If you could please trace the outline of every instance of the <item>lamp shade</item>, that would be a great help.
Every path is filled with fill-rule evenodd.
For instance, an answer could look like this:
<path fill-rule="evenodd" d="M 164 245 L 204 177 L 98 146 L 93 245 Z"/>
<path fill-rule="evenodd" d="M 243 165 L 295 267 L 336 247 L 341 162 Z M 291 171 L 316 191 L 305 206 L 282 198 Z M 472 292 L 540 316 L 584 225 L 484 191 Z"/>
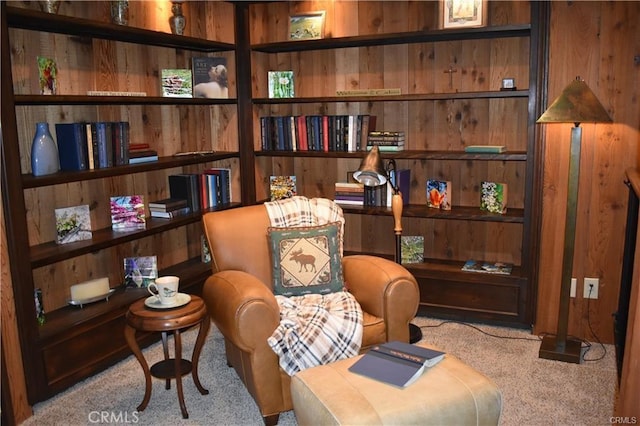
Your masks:
<path fill-rule="evenodd" d="M 595 95 L 583 80 L 578 77 L 573 82 L 569 84 L 540 117 L 536 123 L 589 123 L 612 122 L 611 118 Z"/>
<path fill-rule="evenodd" d="M 378 146 L 376 144 L 363 160 L 358 170 L 353 175 L 354 179 L 366 186 L 378 186 L 387 183 L 387 175 L 380 155 Z"/>

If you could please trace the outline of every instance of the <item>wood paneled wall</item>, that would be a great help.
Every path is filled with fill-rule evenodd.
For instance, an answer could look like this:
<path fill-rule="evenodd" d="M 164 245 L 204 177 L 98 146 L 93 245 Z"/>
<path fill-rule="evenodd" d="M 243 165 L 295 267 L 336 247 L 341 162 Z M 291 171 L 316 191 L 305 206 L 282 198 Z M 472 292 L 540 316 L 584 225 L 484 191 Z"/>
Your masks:
<path fill-rule="evenodd" d="M 617 309 L 627 205 L 627 188 L 624 184 L 626 169 L 640 164 L 640 64 L 637 59 L 640 54 L 640 2 L 579 2 L 552 1 L 548 97 L 550 103 L 577 76 L 582 77 L 611 115 L 614 124 L 583 124 L 582 147 L 577 227 L 574 257 L 574 275 L 578 280 L 577 298 L 571 299 L 569 334 L 594 341 L 589 324 L 599 339 L 607 343 L 613 343 L 613 314 Z M 571 125 L 545 125 L 543 211 L 537 319 L 534 331 L 540 333 L 556 331 L 562 260 L 570 130 Z M 584 277 L 600 278 L 599 296 L 597 300 L 582 299 Z"/>

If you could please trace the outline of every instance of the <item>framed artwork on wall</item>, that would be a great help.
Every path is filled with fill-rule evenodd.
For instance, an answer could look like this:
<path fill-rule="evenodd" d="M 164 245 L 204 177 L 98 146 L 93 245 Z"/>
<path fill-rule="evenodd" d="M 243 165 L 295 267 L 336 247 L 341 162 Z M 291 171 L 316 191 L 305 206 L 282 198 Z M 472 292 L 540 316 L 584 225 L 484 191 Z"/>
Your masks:
<path fill-rule="evenodd" d="M 474 27 L 482 27 L 487 25 L 488 4 L 487 0 L 439 0 L 439 29 L 469 28 Z"/>
<path fill-rule="evenodd" d="M 325 11 L 319 11 L 317 12 L 313 12 L 291 15 L 289 19 L 289 40 L 298 40 L 319 39 L 324 38 L 324 33 Z"/>

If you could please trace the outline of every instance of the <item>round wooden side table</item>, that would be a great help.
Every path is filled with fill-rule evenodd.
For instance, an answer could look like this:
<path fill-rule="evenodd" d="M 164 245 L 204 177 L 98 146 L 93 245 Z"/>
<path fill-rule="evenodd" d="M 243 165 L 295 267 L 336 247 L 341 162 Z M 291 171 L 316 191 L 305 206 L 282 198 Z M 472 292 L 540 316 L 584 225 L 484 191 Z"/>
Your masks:
<path fill-rule="evenodd" d="M 144 372 L 146 384 L 144 397 L 142 403 L 137 407 L 137 411 L 143 411 L 147 406 L 151 393 L 151 376 L 167 380 L 165 388 L 170 390 L 170 380 L 175 377 L 178 397 L 183 418 L 188 419 L 188 414 L 185 404 L 182 383 L 182 376 L 191 372 L 195 385 L 203 396 L 210 392 L 202 386 L 198 377 L 198 361 L 206 337 L 210 327 L 210 320 L 203 300 L 199 296 L 191 295 L 191 300 L 184 306 L 168 309 L 153 309 L 145 306 L 145 299 L 138 300 L 131 305 L 126 315 L 126 323 L 124 331 L 126 341 L 139 362 Z M 164 360 L 158 362 L 149 369 L 148 365 L 135 338 L 136 331 L 161 332 L 164 355 Z M 199 324 L 199 329 L 191 361 L 182 358 L 181 331 Z M 175 344 L 175 357 L 170 359 L 167 338 L 168 333 L 173 333 Z"/>

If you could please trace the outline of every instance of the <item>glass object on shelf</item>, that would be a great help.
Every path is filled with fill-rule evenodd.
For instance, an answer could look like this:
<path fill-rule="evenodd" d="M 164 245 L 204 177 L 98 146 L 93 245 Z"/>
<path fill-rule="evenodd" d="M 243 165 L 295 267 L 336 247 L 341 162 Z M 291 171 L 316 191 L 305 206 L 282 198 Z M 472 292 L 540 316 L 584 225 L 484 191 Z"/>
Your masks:
<path fill-rule="evenodd" d="M 31 165 L 33 176 L 40 176 L 56 173 L 59 169 L 59 160 L 57 147 L 49 130 L 48 122 L 40 122 L 36 124 L 36 132 L 34 136 L 31 151 Z"/>
<path fill-rule="evenodd" d="M 173 14 L 169 19 L 170 28 L 172 33 L 178 35 L 183 35 L 186 24 L 186 19 L 183 14 L 182 7 L 183 0 L 172 0 L 172 6 L 171 10 Z"/>
<path fill-rule="evenodd" d="M 39 3 L 40 9 L 44 12 L 48 13 L 57 14 L 59 7 L 61 2 L 58 0 L 40 0 Z"/>
<path fill-rule="evenodd" d="M 127 25 L 129 16 L 129 4 L 128 0 L 118 0 L 116 1 L 111 1 L 111 19 L 112 23 L 120 25 Z"/>

